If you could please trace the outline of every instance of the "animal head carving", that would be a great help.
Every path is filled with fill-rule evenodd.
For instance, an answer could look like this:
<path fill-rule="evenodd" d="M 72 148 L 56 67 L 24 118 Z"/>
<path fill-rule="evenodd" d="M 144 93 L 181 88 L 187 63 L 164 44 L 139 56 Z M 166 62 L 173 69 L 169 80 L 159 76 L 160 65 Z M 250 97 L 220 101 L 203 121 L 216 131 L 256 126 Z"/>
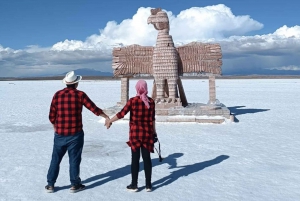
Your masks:
<path fill-rule="evenodd" d="M 157 8 L 155 9 L 151 9 L 151 15 L 156 15 L 159 11 L 163 11 L 162 10 L 161 8 Z"/>
<path fill-rule="evenodd" d="M 151 9 L 151 14 L 148 19 L 147 22 L 149 24 L 153 24 L 155 29 L 158 30 L 164 30 L 169 31 L 169 20 L 166 12 L 161 10 L 161 8 L 157 8 L 155 9 Z"/>

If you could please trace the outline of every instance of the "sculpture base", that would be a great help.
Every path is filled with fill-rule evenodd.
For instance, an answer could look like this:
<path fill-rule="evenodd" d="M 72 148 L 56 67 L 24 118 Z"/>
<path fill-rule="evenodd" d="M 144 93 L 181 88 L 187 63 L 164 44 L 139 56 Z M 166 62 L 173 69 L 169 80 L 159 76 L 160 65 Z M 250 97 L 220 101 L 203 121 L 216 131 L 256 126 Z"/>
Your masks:
<path fill-rule="evenodd" d="M 232 116 L 229 109 L 223 104 L 217 105 L 209 105 L 201 103 L 189 103 L 186 107 L 180 106 L 169 107 L 162 104 L 156 105 L 156 122 L 186 122 L 209 123 L 214 123 L 218 124 L 222 123 L 226 121 L 232 121 Z M 107 115 L 112 116 L 114 115 L 122 109 L 122 106 L 118 105 L 108 108 L 103 110 Z M 129 112 L 124 118 L 124 120 L 129 120 Z"/>

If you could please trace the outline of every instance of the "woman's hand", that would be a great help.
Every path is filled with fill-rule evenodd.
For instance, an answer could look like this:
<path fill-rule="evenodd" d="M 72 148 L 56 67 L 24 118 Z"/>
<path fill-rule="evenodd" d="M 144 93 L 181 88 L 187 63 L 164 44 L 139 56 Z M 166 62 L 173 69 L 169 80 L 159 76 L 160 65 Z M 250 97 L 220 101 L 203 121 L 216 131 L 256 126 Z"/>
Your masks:
<path fill-rule="evenodd" d="M 158 139 L 156 131 L 153 133 L 153 138 L 155 144 L 158 140 Z"/>

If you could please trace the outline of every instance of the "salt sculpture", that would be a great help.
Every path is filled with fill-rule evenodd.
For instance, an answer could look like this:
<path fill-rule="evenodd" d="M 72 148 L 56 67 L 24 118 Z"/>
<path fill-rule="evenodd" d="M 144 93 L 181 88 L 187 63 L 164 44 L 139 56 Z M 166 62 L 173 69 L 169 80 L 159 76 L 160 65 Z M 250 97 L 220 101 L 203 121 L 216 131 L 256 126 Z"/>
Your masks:
<path fill-rule="evenodd" d="M 222 57 L 221 48 L 219 44 L 215 44 L 194 42 L 181 46 L 175 47 L 172 37 L 169 33 L 170 28 L 167 13 L 158 8 L 151 10 L 151 14 L 147 20 L 148 24 L 153 24 L 158 33 L 155 47 L 149 46 L 132 45 L 124 47 L 113 48 L 113 61 L 112 65 L 115 77 L 121 77 L 122 86 L 121 95 L 121 101 L 120 105 L 124 105 L 128 99 L 128 88 L 129 78 L 133 76 L 138 76 L 153 75 L 154 81 L 152 96 L 155 100 L 157 109 L 165 109 L 180 106 L 186 107 L 188 104 L 184 91 L 180 76 L 205 74 L 209 76 L 209 100 L 206 106 L 213 107 L 215 110 L 221 106 L 214 104 L 220 102 L 216 99 L 215 88 L 215 75 L 221 75 Z"/>

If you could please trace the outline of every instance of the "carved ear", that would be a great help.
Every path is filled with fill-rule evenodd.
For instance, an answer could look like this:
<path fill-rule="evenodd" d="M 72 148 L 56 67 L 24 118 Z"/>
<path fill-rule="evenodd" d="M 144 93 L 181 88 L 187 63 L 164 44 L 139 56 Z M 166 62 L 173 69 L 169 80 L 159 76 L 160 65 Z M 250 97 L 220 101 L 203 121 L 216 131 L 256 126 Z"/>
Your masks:
<path fill-rule="evenodd" d="M 155 9 L 151 9 L 151 15 L 156 15 L 159 11 L 163 10 L 161 8 L 157 8 Z"/>

